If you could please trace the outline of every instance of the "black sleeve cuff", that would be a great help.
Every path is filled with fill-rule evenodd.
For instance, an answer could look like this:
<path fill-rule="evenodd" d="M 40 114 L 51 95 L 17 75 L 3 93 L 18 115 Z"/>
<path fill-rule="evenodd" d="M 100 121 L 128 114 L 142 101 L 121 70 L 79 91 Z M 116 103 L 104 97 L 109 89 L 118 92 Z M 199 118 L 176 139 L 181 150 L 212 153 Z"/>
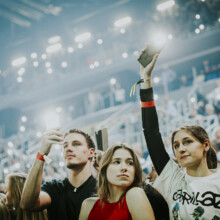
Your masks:
<path fill-rule="evenodd" d="M 152 88 L 144 89 L 140 89 L 140 96 L 141 102 L 154 101 L 153 92 L 153 88 L 151 87 Z"/>

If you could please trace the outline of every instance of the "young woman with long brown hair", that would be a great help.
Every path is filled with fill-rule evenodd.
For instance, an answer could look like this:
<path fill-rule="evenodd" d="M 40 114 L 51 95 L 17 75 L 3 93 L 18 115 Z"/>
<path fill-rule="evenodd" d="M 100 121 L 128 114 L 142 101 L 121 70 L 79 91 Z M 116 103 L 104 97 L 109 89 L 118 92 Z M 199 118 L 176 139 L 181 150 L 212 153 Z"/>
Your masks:
<path fill-rule="evenodd" d="M 145 69 L 141 64 L 140 70 L 141 80 L 141 87 L 140 96 L 142 104 L 142 118 L 144 133 L 149 152 L 155 168 L 159 176 L 157 178 L 154 184 L 154 186 L 165 198 L 169 205 L 170 215 L 171 219 L 201 219 L 205 220 L 212 219 L 220 219 L 220 173 L 212 169 L 217 167 L 216 156 L 214 151 L 211 146 L 209 138 L 206 131 L 201 126 L 184 126 L 173 132 L 172 139 L 172 143 L 174 154 L 177 160 L 177 163 L 169 157 L 166 151 L 160 134 L 157 113 L 155 105 L 151 80 L 151 74 L 159 54 L 156 54 L 150 64 L 148 64 Z"/>
<path fill-rule="evenodd" d="M 104 154 L 101 160 L 100 165 L 98 185 L 98 197 L 86 199 L 83 203 L 80 214 L 79 220 L 123 220 L 151 220 L 155 219 L 153 211 L 151 206 L 144 192 L 140 187 L 142 182 L 142 170 L 140 164 L 136 155 L 134 151 L 130 148 L 123 144 L 114 145 L 107 150 Z"/>

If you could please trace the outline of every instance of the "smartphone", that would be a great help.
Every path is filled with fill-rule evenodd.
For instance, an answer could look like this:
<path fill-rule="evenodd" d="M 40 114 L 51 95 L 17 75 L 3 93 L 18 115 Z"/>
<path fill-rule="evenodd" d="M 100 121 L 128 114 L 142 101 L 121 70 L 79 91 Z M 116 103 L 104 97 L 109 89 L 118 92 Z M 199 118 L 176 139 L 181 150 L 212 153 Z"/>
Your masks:
<path fill-rule="evenodd" d="M 152 61 L 155 54 L 160 52 L 160 50 L 156 49 L 153 47 L 149 47 L 145 49 L 143 53 L 142 53 L 138 59 L 139 62 L 144 68 Z"/>

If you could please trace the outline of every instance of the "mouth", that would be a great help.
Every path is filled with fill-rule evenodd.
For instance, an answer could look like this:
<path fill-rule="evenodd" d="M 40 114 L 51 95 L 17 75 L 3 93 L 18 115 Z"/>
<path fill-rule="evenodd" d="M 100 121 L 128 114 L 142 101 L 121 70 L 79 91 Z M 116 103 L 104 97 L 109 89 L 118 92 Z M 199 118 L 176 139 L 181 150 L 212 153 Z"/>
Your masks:
<path fill-rule="evenodd" d="M 180 159 L 183 160 L 181 159 L 185 159 L 190 155 L 183 155 L 185 156 L 181 156 Z"/>
<path fill-rule="evenodd" d="M 129 176 L 125 174 L 120 174 L 122 175 L 118 175 L 118 177 L 123 177 L 128 178 Z"/>
<path fill-rule="evenodd" d="M 70 159 L 76 156 L 72 155 L 68 155 L 67 154 L 66 159 Z"/>

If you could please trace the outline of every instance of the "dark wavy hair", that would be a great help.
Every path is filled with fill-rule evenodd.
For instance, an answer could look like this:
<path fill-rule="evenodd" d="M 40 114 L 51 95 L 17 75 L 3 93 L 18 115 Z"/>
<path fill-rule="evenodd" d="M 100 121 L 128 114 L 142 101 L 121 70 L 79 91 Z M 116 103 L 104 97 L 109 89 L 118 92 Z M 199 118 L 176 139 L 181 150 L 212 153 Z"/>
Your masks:
<path fill-rule="evenodd" d="M 181 131 L 185 131 L 194 137 L 202 144 L 207 140 L 209 140 L 209 137 L 205 129 L 200 126 L 194 125 L 189 125 L 181 127 L 173 132 L 171 140 L 173 147 L 174 138 L 177 132 Z M 211 143 L 210 146 L 209 150 L 208 150 L 206 155 L 207 163 L 209 169 L 213 169 L 217 168 L 217 157 L 216 152 L 212 146 L 211 147 Z M 173 151 L 173 152 L 175 156 L 175 152 L 173 148 L 172 147 Z"/>

